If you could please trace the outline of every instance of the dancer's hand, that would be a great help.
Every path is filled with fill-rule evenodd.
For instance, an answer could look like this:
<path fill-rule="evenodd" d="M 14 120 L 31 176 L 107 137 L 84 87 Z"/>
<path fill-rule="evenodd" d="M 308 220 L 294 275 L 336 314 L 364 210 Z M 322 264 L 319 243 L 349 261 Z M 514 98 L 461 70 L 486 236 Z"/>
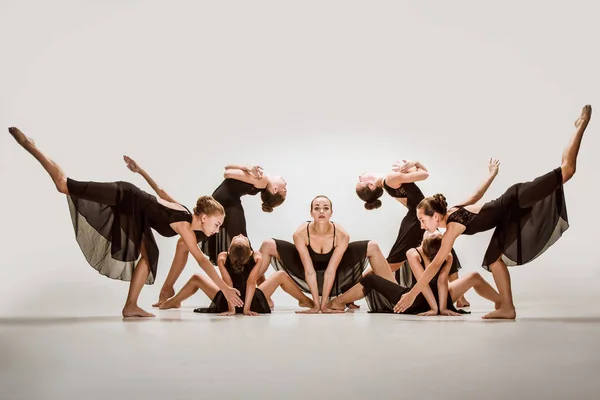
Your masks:
<path fill-rule="evenodd" d="M 258 166 L 248 167 L 247 167 L 243 170 L 252 176 L 253 177 L 260 180 L 263 176 L 263 169 L 262 167 L 257 165 Z"/>
<path fill-rule="evenodd" d="M 336 313 L 345 313 L 345 311 L 343 310 L 332 309 L 327 307 L 323 307 L 325 308 L 321 308 L 321 312 L 325 314 Z"/>
<path fill-rule="evenodd" d="M 242 307 L 244 303 L 243 302 L 240 298 L 240 292 L 236 289 L 228 286 L 224 289 L 222 289 L 222 291 L 227 300 L 237 307 Z"/>
<path fill-rule="evenodd" d="M 243 312 L 244 315 L 249 316 L 258 316 L 259 314 L 253 311 L 244 309 Z"/>
<path fill-rule="evenodd" d="M 500 163 L 498 159 L 496 159 L 490 158 L 488 168 L 491 176 L 496 176 L 498 173 Z"/>
<path fill-rule="evenodd" d="M 441 309 L 439 313 L 440 315 L 449 316 L 461 316 L 461 314 L 447 309 Z"/>
<path fill-rule="evenodd" d="M 227 312 L 223 312 L 217 315 L 221 316 L 233 316 L 235 315 L 235 311 L 225 311 Z"/>
<path fill-rule="evenodd" d="M 320 311 L 320 307 L 316 306 L 318 307 L 314 307 L 307 310 L 296 311 L 296 313 L 301 314 L 314 314 L 319 312 Z"/>
<path fill-rule="evenodd" d="M 407 160 L 402 160 L 402 162 L 399 161 L 395 161 L 397 162 L 393 164 L 392 170 L 395 172 L 405 173 L 409 171 L 410 169 L 416 165 L 416 162 L 411 161 Z"/>
<path fill-rule="evenodd" d="M 416 297 L 417 296 L 412 293 L 412 291 L 408 291 L 410 292 L 405 293 L 394 307 L 394 312 L 397 313 L 402 313 L 408 309 L 413 304 Z"/>
<path fill-rule="evenodd" d="M 417 314 L 419 316 L 437 316 L 438 314 L 438 310 L 429 310 L 429 311 Z"/>
<path fill-rule="evenodd" d="M 123 158 L 128 168 L 129 169 L 133 172 L 136 173 L 140 173 L 141 169 L 136 162 L 136 161 L 126 155 L 124 155 Z"/>

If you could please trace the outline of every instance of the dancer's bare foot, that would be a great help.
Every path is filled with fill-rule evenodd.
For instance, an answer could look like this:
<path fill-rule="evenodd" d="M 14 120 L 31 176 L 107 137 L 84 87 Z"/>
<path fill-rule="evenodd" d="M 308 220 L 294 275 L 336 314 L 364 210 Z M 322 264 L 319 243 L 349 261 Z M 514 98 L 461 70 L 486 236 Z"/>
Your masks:
<path fill-rule="evenodd" d="M 123 318 L 124 317 L 155 317 L 155 315 L 147 312 L 138 306 L 136 305 L 125 305 L 125 306 L 122 311 Z"/>
<path fill-rule="evenodd" d="M 495 302 L 495 310 L 497 310 L 501 308 L 501 301 L 497 301 L 499 302 Z"/>
<path fill-rule="evenodd" d="M 298 304 L 300 307 L 309 308 L 313 308 L 314 306 L 314 302 L 312 299 L 308 299 L 308 297 L 306 300 L 302 300 L 298 302 Z"/>
<path fill-rule="evenodd" d="M 463 295 L 457 301 L 456 306 L 459 308 L 463 308 L 470 307 L 470 304 Z"/>
<path fill-rule="evenodd" d="M 158 307 L 163 303 L 175 295 L 175 293 L 174 288 L 170 287 L 171 288 L 167 288 L 163 287 L 160 292 L 158 302 L 154 303 L 151 307 Z"/>
<path fill-rule="evenodd" d="M 515 319 L 516 317 L 516 312 L 514 308 L 506 307 L 505 308 L 501 306 L 500 308 L 487 314 L 482 317 L 484 319 Z"/>
<path fill-rule="evenodd" d="M 354 302 L 346 304 L 347 308 L 351 310 L 355 310 L 360 309 L 360 306 L 356 304 Z"/>
<path fill-rule="evenodd" d="M 271 310 L 275 309 L 274 308 L 274 303 L 270 297 L 269 299 L 266 300 L 268 300 L 268 304 Z"/>
<path fill-rule="evenodd" d="M 583 107 L 581 114 L 578 119 L 574 122 L 575 127 L 578 127 L 583 123 L 587 124 L 590 120 L 591 118 L 591 114 L 592 110 L 590 105 L 587 105 Z"/>
<path fill-rule="evenodd" d="M 163 302 L 159 305 L 159 309 L 163 310 L 175 308 L 180 308 L 181 306 L 181 302 L 175 301 L 175 298 L 171 298 Z"/>
<path fill-rule="evenodd" d="M 30 138 L 23 134 L 23 132 L 19 129 L 15 127 L 11 127 L 7 129 L 9 130 L 9 132 L 14 138 L 17 142 L 18 144 L 27 149 L 27 148 L 35 146 L 35 142 Z"/>
<path fill-rule="evenodd" d="M 326 308 L 339 311 L 345 311 L 346 305 L 341 303 L 335 299 L 333 299 L 329 301 L 329 302 L 326 306 Z"/>

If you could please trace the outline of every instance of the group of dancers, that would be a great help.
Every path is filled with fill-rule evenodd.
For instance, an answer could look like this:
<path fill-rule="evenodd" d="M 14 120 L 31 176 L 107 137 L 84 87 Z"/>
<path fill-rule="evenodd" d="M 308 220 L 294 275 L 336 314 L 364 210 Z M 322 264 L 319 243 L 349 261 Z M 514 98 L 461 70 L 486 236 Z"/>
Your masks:
<path fill-rule="evenodd" d="M 144 284 L 154 284 L 160 253 L 152 231 L 166 237 L 179 236 L 174 257 L 155 306 L 161 309 L 176 308 L 200 289 L 211 299 L 210 307 L 194 309 L 200 313 L 218 313 L 222 315 L 270 313 L 274 306 L 271 296 L 279 286 L 298 301 L 302 313 L 340 313 L 356 308 L 356 301 L 364 297 L 371 312 L 422 315 L 459 315 L 469 304 L 463 296 L 471 288 L 494 304 L 494 309 L 482 318 L 516 319 L 508 266 L 523 265 L 535 259 L 558 240 L 569 226 L 563 187 L 575 174 L 577 158 L 582 138 L 591 117 L 591 106 L 585 105 L 575 123 L 575 132 L 563 153 L 561 165 L 536 179 L 511 186 L 499 198 L 477 205 L 498 173 L 499 160 L 489 159 L 489 178 L 470 196 L 450 207 L 442 193 L 426 198 L 416 183 L 430 177 L 423 163 L 406 160 L 395 164 L 389 174 L 366 173 L 359 176 L 355 190 L 367 210 L 379 209 L 384 191 L 404 206 L 407 212 L 400 225 L 398 236 L 387 258 L 375 241 L 352 241 L 344 228 L 332 221 L 333 203 L 326 195 L 317 195 L 310 204 L 311 221 L 302 223 L 293 234 L 293 242 L 277 239 L 266 239 L 256 251 L 248 237 L 241 197 L 260 193 L 263 211 L 271 212 L 286 200 L 287 184 L 283 177 L 268 174 L 259 166 L 226 165 L 223 181 L 211 196 L 201 196 L 192 211 L 176 200 L 130 157 L 123 157 L 127 167 L 144 178 L 157 195 L 147 193 L 131 183 L 122 181 L 105 183 L 73 180 L 16 127 L 8 129 L 19 145 L 36 158 L 50 176 L 59 192 L 66 195 L 77 241 L 88 263 L 101 274 L 110 278 L 130 282 L 128 295 L 122 311 L 123 317 L 154 317 L 137 305 L 139 294 Z M 453 246 L 459 235 L 471 235 L 493 229 L 493 234 L 481 265 L 492 273 L 497 290 L 476 272 L 459 278 L 460 263 Z M 174 288 L 191 254 L 206 275 L 196 274 L 176 293 Z M 265 278 L 269 265 L 277 271 Z"/>

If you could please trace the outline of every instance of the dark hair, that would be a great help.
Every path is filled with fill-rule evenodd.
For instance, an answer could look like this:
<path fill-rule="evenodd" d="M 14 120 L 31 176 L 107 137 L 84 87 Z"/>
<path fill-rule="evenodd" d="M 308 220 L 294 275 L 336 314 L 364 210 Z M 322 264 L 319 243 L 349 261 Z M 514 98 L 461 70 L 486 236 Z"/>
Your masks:
<path fill-rule="evenodd" d="M 194 209 L 194 214 L 199 215 L 203 213 L 208 216 L 221 215 L 225 215 L 225 211 L 222 205 L 216 200 L 211 196 L 201 196 L 197 201 L 196 206 Z"/>
<path fill-rule="evenodd" d="M 242 271 L 245 265 L 249 260 L 252 255 L 252 251 L 248 243 L 236 243 L 231 244 L 228 250 L 229 257 L 233 270 L 238 273 Z"/>
<path fill-rule="evenodd" d="M 285 200 L 285 196 L 279 193 L 272 193 L 266 189 L 261 190 L 262 210 L 265 212 L 272 212 L 274 208 L 282 204 Z"/>
<path fill-rule="evenodd" d="M 447 204 L 446 199 L 444 195 L 438 193 L 430 197 L 425 198 L 418 204 L 417 209 L 422 209 L 425 215 L 429 216 L 433 216 L 435 212 L 445 216 L 447 212 Z"/>
<path fill-rule="evenodd" d="M 436 234 L 434 235 L 428 235 L 423 238 L 421 245 L 424 254 L 429 260 L 433 260 L 437 254 L 441 246 L 442 240 L 442 234 Z"/>
<path fill-rule="evenodd" d="M 378 187 L 373 190 L 366 185 L 362 187 L 355 190 L 359 198 L 365 202 L 365 208 L 368 210 L 376 209 L 380 207 L 382 203 L 379 199 L 383 194 L 383 188 Z"/>
<path fill-rule="evenodd" d="M 327 199 L 330 203 L 331 209 L 332 211 L 332 203 L 330 199 L 327 196 L 323 195 L 319 195 L 315 197 L 314 197 L 312 201 L 311 200 L 310 210 L 312 211 L 314 201 L 318 198 L 323 198 Z"/>

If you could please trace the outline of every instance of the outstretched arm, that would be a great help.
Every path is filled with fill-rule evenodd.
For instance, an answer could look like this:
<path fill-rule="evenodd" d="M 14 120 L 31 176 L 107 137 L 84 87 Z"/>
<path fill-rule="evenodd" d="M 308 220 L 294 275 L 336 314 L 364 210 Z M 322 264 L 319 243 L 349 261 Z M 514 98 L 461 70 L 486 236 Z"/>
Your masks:
<path fill-rule="evenodd" d="M 393 166 L 393 172 L 386 176 L 386 183 L 393 188 L 398 188 L 404 183 L 415 182 L 424 180 L 429 177 L 429 173 L 423 164 L 406 160 L 403 160 L 403 165 L 398 162 Z"/>
<path fill-rule="evenodd" d="M 203 269 L 211 280 L 221 289 L 227 300 L 231 302 L 238 307 L 243 307 L 243 301 L 239 298 L 240 292 L 226 284 L 216 271 L 213 264 L 209 260 L 200 250 L 196 242 L 196 237 L 188 222 L 177 222 L 170 225 L 183 239 L 191 254 L 197 262 L 199 266 Z"/>
<path fill-rule="evenodd" d="M 489 175 L 487 178 L 473 194 L 464 201 L 457 205 L 464 206 L 471 205 L 477 203 L 484 195 L 491 185 L 498 173 L 500 162 L 499 164 L 499 160 L 490 158 L 488 166 L 489 171 Z"/>
<path fill-rule="evenodd" d="M 437 287 L 438 291 L 439 307 L 439 311 L 440 315 L 455 316 L 461 315 L 451 310 L 448 310 L 447 305 L 448 295 L 449 297 L 448 284 L 449 272 L 451 268 L 453 261 L 453 256 L 451 252 L 447 258 L 438 277 Z"/>
<path fill-rule="evenodd" d="M 396 313 L 403 312 L 412 305 L 417 295 L 423 291 L 429 284 L 431 280 L 437 273 L 448 256 L 451 252 L 455 239 L 464 231 L 465 227 L 457 223 L 452 223 L 447 226 L 445 233 L 443 234 L 441 246 L 437 254 L 431 262 L 426 268 L 422 276 L 409 292 L 404 294 L 398 303 L 395 305 L 394 310 Z"/>
<path fill-rule="evenodd" d="M 129 157 L 124 154 L 123 158 L 127 166 L 132 172 L 140 174 L 147 182 L 161 199 L 174 203 L 179 203 L 174 199 L 162 188 L 153 180 L 145 170 L 138 165 L 136 161 Z"/>

